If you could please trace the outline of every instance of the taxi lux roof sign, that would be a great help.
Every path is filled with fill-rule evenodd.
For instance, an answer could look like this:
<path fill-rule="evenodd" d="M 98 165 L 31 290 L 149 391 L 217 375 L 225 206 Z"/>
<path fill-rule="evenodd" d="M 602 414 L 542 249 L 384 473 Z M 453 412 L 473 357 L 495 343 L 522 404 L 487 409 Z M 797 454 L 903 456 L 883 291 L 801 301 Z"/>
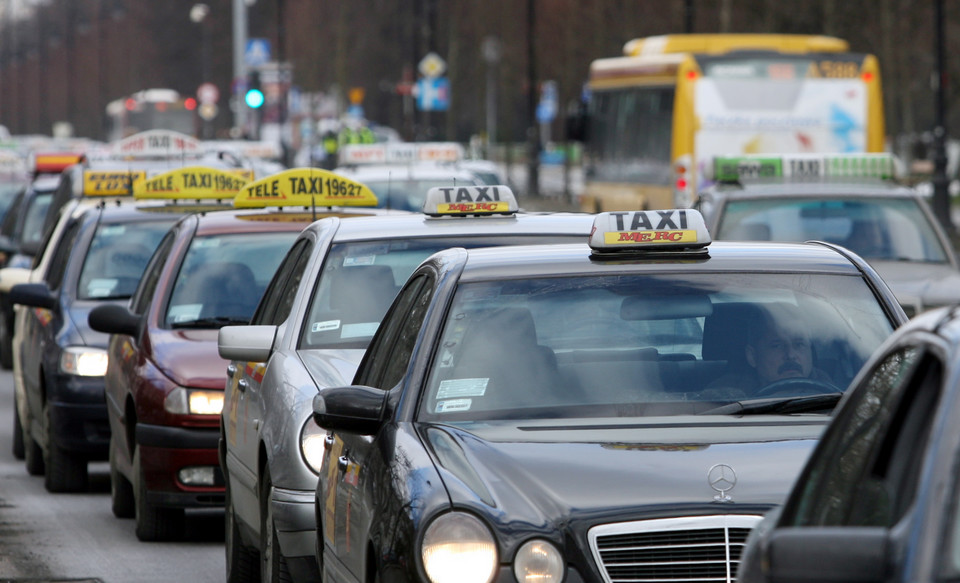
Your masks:
<path fill-rule="evenodd" d="M 169 171 L 145 180 L 134 182 L 134 197 L 140 199 L 232 199 L 250 182 L 248 178 L 236 172 L 201 166 L 192 166 Z"/>
<path fill-rule="evenodd" d="M 134 184 L 145 179 L 147 174 L 143 171 L 131 171 L 115 170 L 111 171 L 83 170 L 82 192 L 83 196 L 127 196 L 131 194 Z"/>
<path fill-rule="evenodd" d="M 132 135 L 117 142 L 112 147 L 113 154 L 120 156 L 142 158 L 174 157 L 186 154 L 202 154 L 204 150 L 200 141 L 188 135 L 168 130 L 149 130 Z"/>
<path fill-rule="evenodd" d="M 256 181 L 246 185 L 238 194 L 233 202 L 236 208 L 262 208 L 272 206 L 377 206 L 377 197 L 367 186 L 329 171 L 315 168 L 294 168 Z"/>

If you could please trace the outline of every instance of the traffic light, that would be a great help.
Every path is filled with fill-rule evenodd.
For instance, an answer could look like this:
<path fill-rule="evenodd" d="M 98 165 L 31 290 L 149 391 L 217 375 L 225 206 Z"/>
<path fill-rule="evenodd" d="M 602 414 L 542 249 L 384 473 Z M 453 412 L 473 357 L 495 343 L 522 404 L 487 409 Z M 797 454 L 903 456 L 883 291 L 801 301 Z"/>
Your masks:
<path fill-rule="evenodd" d="M 253 109 L 259 109 L 264 103 L 264 95 L 261 89 L 260 78 L 260 73 L 257 71 L 251 71 L 248 77 L 248 81 L 247 90 L 245 94 L 245 102 L 247 106 Z"/>

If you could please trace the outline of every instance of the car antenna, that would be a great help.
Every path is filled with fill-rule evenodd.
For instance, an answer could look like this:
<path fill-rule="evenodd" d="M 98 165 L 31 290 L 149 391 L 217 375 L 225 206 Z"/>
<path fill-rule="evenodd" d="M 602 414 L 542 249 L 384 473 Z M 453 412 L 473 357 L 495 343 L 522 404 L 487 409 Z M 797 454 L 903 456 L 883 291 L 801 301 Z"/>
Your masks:
<path fill-rule="evenodd" d="M 392 179 L 392 169 L 388 173 L 388 185 L 386 195 L 387 201 L 386 199 L 386 204 L 385 208 L 389 210 L 391 207 L 391 201 Z"/>

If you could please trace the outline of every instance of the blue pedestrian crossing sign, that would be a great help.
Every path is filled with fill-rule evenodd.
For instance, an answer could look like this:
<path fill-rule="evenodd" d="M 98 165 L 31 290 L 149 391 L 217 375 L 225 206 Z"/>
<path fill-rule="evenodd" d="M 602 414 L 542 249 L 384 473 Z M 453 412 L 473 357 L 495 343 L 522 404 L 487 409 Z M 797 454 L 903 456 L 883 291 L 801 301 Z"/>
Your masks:
<path fill-rule="evenodd" d="M 421 111 L 447 111 L 449 107 L 450 97 L 450 88 L 449 79 L 445 77 L 439 77 L 435 78 L 423 78 L 417 81 L 415 89 L 417 109 Z"/>
<path fill-rule="evenodd" d="M 244 64 L 248 67 L 258 67 L 270 62 L 270 43 L 268 39 L 262 38 L 253 38 L 247 40 L 244 56 Z"/>

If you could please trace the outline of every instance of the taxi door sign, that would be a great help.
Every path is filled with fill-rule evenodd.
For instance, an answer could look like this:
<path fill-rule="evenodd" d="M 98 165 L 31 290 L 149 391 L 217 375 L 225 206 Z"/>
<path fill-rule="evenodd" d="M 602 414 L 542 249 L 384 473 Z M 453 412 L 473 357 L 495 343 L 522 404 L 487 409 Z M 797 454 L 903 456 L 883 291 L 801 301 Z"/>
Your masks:
<path fill-rule="evenodd" d="M 377 197 L 367 186 L 329 171 L 315 168 L 295 168 L 259 180 L 248 184 L 239 192 L 234 200 L 234 206 L 238 208 L 262 208 L 272 206 L 377 206 Z"/>
<path fill-rule="evenodd" d="M 107 171 L 85 170 L 83 174 L 83 196 L 123 196 L 130 195 L 134 189 L 136 184 L 146 179 L 145 171 Z"/>
<path fill-rule="evenodd" d="M 134 196 L 139 199 L 233 199 L 250 180 L 233 172 L 209 167 L 193 166 L 169 171 L 134 184 Z"/>
<path fill-rule="evenodd" d="M 200 154 L 204 151 L 201 142 L 188 135 L 169 130 L 150 130 L 132 135 L 117 142 L 112 147 L 113 153 L 120 156 L 149 158 L 160 157 L 172 157 L 187 154 Z"/>
<path fill-rule="evenodd" d="M 431 188 L 428 192 L 424 201 L 423 212 L 431 216 L 478 214 L 500 214 L 513 213 L 518 210 L 516 199 L 509 187 L 498 184 L 498 186 L 440 187 Z"/>
<path fill-rule="evenodd" d="M 701 214 L 694 209 L 675 209 L 658 211 L 608 212 L 597 215 L 590 238 L 590 246 L 597 251 L 607 251 L 626 248 L 634 251 L 646 248 L 654 249 L 703 247 L 709 244 L 711 240 Z"/>

